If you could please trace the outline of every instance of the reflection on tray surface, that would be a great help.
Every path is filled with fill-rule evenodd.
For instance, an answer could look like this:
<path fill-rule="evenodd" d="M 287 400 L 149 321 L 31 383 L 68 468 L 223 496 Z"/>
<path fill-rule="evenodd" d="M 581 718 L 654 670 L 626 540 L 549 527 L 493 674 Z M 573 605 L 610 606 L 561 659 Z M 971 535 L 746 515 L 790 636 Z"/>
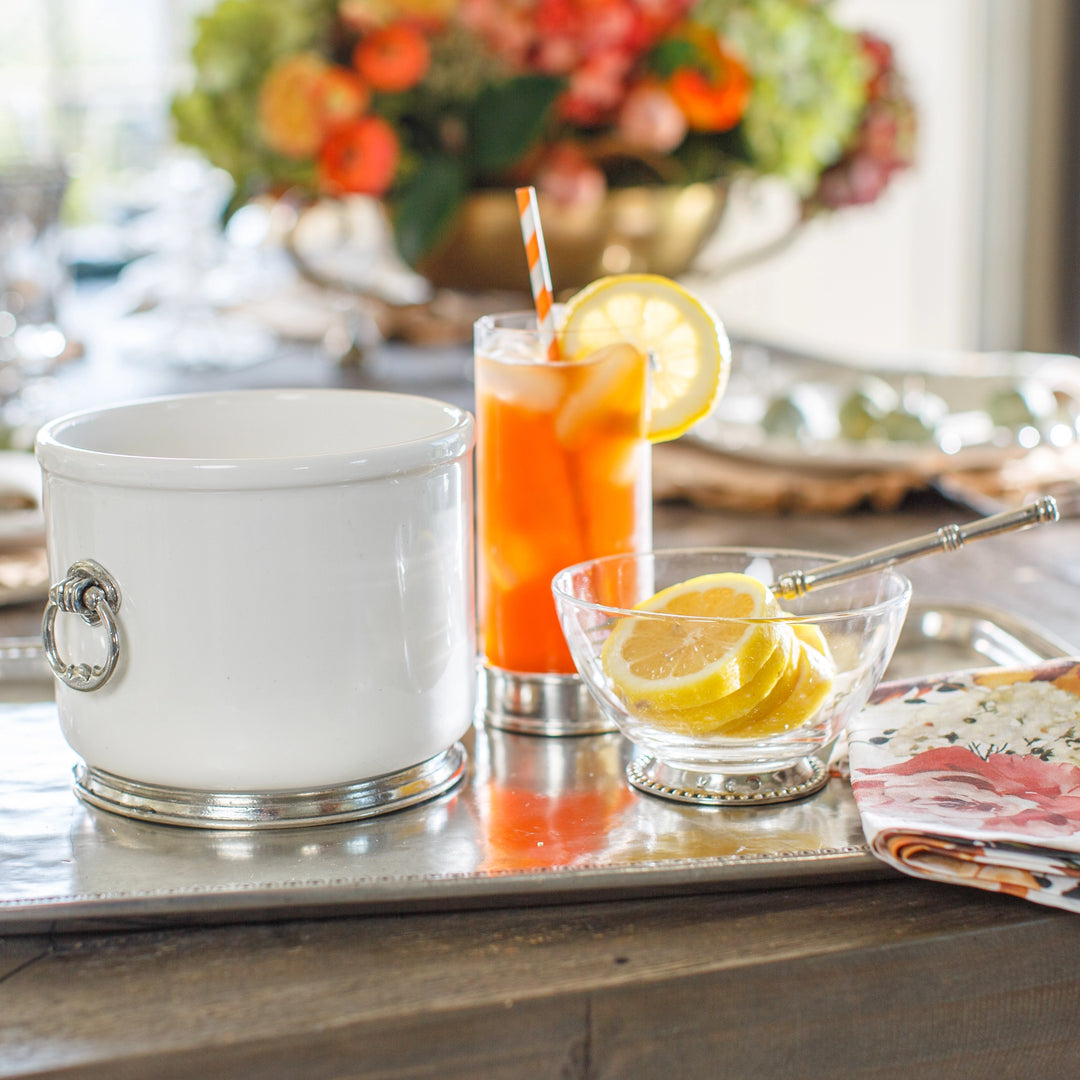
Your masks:
<path fill-rule="evenodd" d="M 469 738 L 471 773 L 464 785 L 422 806 L 363 821 L 307 828 L 242 832 L 183 828 L 132 820 L 79 804 L 71 789 L 72 755 L 59 736 L 52 704 L 7 706 L 0 716 L 7 753 L 0 768 L 0 831 L 7 873 L 0 903 L 36 897 L 149 896 L 236 890 L 414 883 L 451 878 L 476 881 L 543 871 L 584 869 L 611 872 L 632 866 L 669 867 L 749 855 L 789 858 L 799 853 L 863 850 L 857 817 L 842 785 L 805 802 L 753 810 L 701 810 L 669 804 L 629 790 L 622 772 L 631 747 L 616 734 L 555 740 L 476 728 Z"/>

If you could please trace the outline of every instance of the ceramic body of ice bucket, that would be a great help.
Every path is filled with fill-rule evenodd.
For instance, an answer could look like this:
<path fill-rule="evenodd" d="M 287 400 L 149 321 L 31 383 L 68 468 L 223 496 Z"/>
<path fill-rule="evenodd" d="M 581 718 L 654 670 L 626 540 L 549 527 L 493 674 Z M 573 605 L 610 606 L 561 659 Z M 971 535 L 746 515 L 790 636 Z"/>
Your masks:
<path fill-rule="evenodd" d="M 86 800 L 119 812 L 175 823 L 231 827 L 295 824 L 359 817 L 415 802 L 449 788 L 464 771 L 459 739 L 471 724 L 475 693 L 472 564 L 472 416 L 458 408 L 421 397 L 347 390 L 282 391 L 260 390 L 190 395 L 132 403 L 57 419 L 38 433 L 52 588 L 44 622 L 45 643 L 56 678 L 62 733 L 86 764 L 77 770 L 77 791 Z"/>

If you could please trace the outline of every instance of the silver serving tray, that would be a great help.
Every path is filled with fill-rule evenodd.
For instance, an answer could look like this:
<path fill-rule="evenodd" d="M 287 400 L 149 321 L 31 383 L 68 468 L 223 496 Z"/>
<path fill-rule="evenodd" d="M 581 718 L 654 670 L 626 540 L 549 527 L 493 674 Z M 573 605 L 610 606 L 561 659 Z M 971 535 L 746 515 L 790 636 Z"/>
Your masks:
<path fill-rule="evenodd" d="M 671 802 L 633 791 L 623 775 L 632 747 L 618 735 L 545 738 L 475 727 L 468 739 L 469 771 L 461 786 L 426 804 L 364 821 L 277 831 L 210 831 L 139 822 L 85 806 L 72 793 L 74 756 L 61 737 L 40 646 L 28 640 L 0 647 L 0 931 L 14 933 L 268 919 L 392 910 L 444 909 L 798 885 L 892 874 L 867 849 L 847 782 L 835 776 L 820 793 L 799 802 L 752 808 L 704 808 Z M 985 607 L 913 606 L 888 675 L 896 677 L 995 664 L 1022 664 L 1073 653 L 1073 648 L 1010 616 Z"/>

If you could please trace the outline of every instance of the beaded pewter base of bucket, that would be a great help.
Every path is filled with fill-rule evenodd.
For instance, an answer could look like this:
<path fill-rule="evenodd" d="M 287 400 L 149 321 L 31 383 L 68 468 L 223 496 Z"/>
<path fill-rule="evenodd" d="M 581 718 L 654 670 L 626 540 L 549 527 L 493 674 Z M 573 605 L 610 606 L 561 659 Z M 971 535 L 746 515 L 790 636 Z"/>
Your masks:
<path fill-rule="evenodd" d="M 366 818 L 409 807 L 434 798 L 453 788 L 465 775 L 466 753 L 460 742 L 416 766 L 379 777 L 321 789 L 256 793 L 191 791 L 132 781 L 86 765 L 75 767 L 75 790 L 80 799 L 93 806 L 136 819 L 189 827 L 246 830 L 321 825 Z"/>

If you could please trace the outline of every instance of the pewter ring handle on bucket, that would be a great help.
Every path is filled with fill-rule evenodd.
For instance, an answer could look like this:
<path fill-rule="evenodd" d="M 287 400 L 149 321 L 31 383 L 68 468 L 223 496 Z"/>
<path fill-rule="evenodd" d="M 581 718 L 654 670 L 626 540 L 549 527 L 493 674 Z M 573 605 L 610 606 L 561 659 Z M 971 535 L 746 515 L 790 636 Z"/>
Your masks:
<path fill-rule="evenodd" d="M 92 560 L 80 560 L 70 566 L 64 579 L 50 587 L 42 627 L 42 633 L 46 657 L 54 674 L 70 688 L 80 691 L 93 691 L 105 684 L 113 674 L 120 655 L 120 638 L 115 616 L 120 607 L 121 599 L 119 589 L 114 579 L 101 565 Z M 56 615 L 61 611 L 78 615 L 90 626 L 103 624 L 108 637 L 108 652 L 104 663 L 99 665 L 67 663 L 60 657 L 55 638 Z"/>

